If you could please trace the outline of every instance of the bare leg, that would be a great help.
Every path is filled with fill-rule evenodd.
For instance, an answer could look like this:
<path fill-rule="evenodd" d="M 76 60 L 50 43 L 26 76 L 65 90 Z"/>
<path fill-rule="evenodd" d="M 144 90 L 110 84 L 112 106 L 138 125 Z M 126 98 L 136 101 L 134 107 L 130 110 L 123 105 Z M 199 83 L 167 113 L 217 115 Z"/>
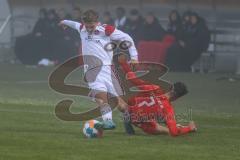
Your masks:
<path fill-rule="evenodd" d="M 118 102 L 118 106 L 117 106 L 119 110 L 119 111 L 123 113 L 127 111 L 128 107 L 128 105 L 120 96 L 118 97 L 117 98 Z"/>
<path fill-rule="evenodd" d="M 159 124 L 157 124 L 156 129 L 156 133 L 154 134 L 169 134 L 169 129 L 167 127 L 163 126 L 162 126 Z"/>
<path fill-rule="evenodd" d="M 128 108 L 128 104 L 119 96 L 118 98 L 117 96 L 118 104 L 118 110 L 123 113 L 123 122 L 125 130 L 128 135 L 134 135 L 135 133 L 135 131 L 131 123 L 130 114 L 129 116 Z"/>

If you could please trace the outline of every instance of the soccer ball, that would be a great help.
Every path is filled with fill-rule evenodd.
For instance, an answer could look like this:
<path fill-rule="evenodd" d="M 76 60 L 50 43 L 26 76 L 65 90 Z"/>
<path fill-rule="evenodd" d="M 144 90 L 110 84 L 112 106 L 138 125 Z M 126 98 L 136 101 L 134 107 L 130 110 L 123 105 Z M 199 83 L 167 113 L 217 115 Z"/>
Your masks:
<path fill-rule="evenodd" d="M 83 134 L 88 138 L 98 138 L 102 137 L 103 133 L 103 131 L 99 129 L 94 128 L 94 126 L 96 123 L 100 123 L 99 121 L 95 120 L 90 120 L 86 122 L 85 123 L 83 127 Z"/>

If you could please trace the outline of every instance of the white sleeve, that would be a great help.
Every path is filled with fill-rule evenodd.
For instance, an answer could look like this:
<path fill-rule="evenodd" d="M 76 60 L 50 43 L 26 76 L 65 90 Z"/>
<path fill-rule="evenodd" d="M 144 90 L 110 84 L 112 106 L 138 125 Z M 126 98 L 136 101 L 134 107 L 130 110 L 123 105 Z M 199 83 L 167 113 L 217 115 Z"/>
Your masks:
<path fill-rule="evenodd" d="M 81 23 L 73 21 L 67 20 L 63 20 L 62 23 L 67 26 L 72 28 L 73 29 L 78 30 L 76 31 L 80 32 L 80 29 Z"/>
<path fill-rule="evenodd" d="M 138 60 L 138 53 L 133 40 L 128 34 L 121 31 L 117 29 L 115 29 L 110 36 L 111 41 L 112 40 L 121 41 L 129 41 L 131 43 L 131 47 L 129 49 L 130 56 L 132 60 Z"/>

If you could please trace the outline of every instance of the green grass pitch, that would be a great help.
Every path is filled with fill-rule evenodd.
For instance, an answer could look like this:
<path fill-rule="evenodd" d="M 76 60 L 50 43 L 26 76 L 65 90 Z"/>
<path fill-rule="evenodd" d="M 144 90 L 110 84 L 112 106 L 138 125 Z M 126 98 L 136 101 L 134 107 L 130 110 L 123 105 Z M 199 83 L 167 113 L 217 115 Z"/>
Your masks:
<path fill-rule="evenodd" d="M 192 108 L 192 118 L 198 125 L 198 133 L 174 138 L 166 135 L 158 136 L 150 136 L 143 134 L 139 129 L 136 136 L 128 136 L 124 134 L 123 128 L 120 119 L 120 115 L 118 111 L 114 111 L 114 119 L 117 124 L 117 128 L 113 131 L 105 131 L 102 139 L 87 139 L 83 137 L 80 122 L 65 122 L 55 118 L 54 111 L 55 104 L 64 98 L 71 98 L 77 100 L 72 109 L 73 112 L 78 112 L 92 107 L 94 104 L 80 97 L 59 94 L 51 90 L 48 85 L 48 77 L 53 68 L 29 68 L 22 66 L 0 65 L 0 160 L 106 160 L 193 160 L 231 160 L 240 159 L 240 82 L 216 81 L 216 78 L 223 76 L 223 74 L 206 74 L 168 73 L 165 77 L 166 80 L 173 81 L 183 81 L 188 85 L 190 93 L 174 103 L 177 114 L 187 114 L 189 109 Z M 78 82 L 81 74 L 77 72 L 71 76 L 70 81 Z"/>

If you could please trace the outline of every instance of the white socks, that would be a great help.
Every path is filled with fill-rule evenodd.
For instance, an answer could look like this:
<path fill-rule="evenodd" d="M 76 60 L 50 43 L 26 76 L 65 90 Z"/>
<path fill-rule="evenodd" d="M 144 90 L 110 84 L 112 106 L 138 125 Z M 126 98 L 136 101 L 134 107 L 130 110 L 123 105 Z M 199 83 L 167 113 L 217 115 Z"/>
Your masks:
<path fill-rule="evenodd" d="M 100 108 L 100 113 L 101 111 L 103 121 L 113 120 L 112 119 L 112 110 L 110 106 L 108 105 L 110 104 L 103 104 Z"/>

